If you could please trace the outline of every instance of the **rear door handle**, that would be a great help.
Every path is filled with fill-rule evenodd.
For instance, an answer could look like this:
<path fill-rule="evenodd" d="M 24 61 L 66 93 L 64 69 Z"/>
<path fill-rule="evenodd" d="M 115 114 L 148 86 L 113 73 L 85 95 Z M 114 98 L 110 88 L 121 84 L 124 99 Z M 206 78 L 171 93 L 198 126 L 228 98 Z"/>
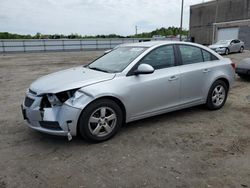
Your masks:
<path fill-rule="evenodd" d="M 204 68 L 203 73 L 207 73 L 211 71 L 210 69 L 205 69 Z"/>
<path fill-rule="evenodd" d="M 172 76 L 167 80 L 172 81 L 179 79 L 178 78 L 178 76 Z"/>

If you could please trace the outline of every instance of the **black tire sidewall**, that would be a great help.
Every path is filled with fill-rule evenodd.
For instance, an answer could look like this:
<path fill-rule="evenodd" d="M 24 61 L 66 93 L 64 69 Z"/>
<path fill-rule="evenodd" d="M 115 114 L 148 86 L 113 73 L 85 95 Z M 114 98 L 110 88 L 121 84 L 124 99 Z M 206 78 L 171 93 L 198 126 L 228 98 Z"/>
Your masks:
<path fill-rule="evenodd" d="M 207 109 L 213 110 L 217 110 L 223 107 L 226 102 L 228 94 L 228 91 L 229 89 L 224 81 L 220 80 L 218 80 L 214 82 L 211 87 L 208 94 L 206 105 L 209 108 Z M 222 85 L 224 87 L 225 91 L 225 98 L 223 102 L 220 106 L 215 106 L 212 101 L 212 95 L 214 90 L 216 86 L 219 86 L 217 85 Z"/>
<path fill-rule="evenodd" d="M 244 47 L 241 47 L 240 49 L 240 53 L 243 53 L 244 51 Z"/>
<path fill-rule="evenodd" d="M 229 55 L 230 52 L 228 48 L 227 48 L 225 52 L 225 55 Z"/>
<path fill-rule="evenodd" d="M 122 111 L 118 104 L 113 101 L 114 100 L 106 99 L 99 99 L 89 104 L 82 112 L 79 118 L 78 125 L 78 129 L 80 134 L 85 140 L 93 142 L 101 142 L 109 139 L 115 135 L 119 130 L 122 124 L 123 120 L 123 116 Z M 96 109 L 100 108 L 101 107 L 108 107 L 112 109 L 113 109 L 116 114 L 117 118 L 117 122 L 115 127 L 112 131 L 111 133 L 104 137 L 98 137 L 92 134 L 89 129 L 88 124 L 89 119 L 91 115 Z"/>

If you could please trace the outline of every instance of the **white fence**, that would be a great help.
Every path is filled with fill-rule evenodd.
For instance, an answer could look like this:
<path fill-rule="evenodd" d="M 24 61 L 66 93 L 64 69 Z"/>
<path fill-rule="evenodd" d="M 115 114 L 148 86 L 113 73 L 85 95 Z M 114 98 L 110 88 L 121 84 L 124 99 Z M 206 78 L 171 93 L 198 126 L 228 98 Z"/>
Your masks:
<path fill-rule="evenodd" d="M 14 39 L 6 39 L 0 40 L 0 53 L 17 52 L 38 52 L 61 51 L 71 51 L 92 50 L 96 50 L 111 49 L 120 44 L 127 43 L 131 43 L 147 41 L 158 40 L 160 39 L 151 39 L 147 38 L 142 39 L 134 38 L 118 38 L 116 39 L 28 39 L 24 40 Z M 167 38 L 165 39 L 161 39 L 162 40 L 179 40 L 175 38 Z"/>

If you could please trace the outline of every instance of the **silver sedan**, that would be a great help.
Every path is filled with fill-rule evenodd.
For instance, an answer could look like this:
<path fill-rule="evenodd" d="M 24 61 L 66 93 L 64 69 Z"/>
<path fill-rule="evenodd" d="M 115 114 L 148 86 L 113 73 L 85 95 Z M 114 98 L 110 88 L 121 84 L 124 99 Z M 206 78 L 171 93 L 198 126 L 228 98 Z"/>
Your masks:
<path fill-rule="evenodd" d="M 109 139 L 117 133 L 122 124 L 149 117 L 197 105 L 205 104 L 211 110 L 218 110 L 225 104 L 228 92 L 234 81 L 234 65 L 231 60 L 222 57 L 208 48 L 197 44 L 181 42 L 156 41 L 158 42 L 150 42 L 122 45 L 87 65 L 73 68 L 48 75 L 40 78 L 31 84 L 27 91 L 25 99 L 22 105 L 23 118 L 27 120 L 30 127 L 35 130 L 54 135 L 68 136 L 69 141 L 74 136 L 78 134 L 88 140 L 99 142 Z"/>
<path fill-rule="evenodd" d="M 236 52 L 243 53 L 245 46 L 244 42 L 240 41 L 242 40 L 234 39 L 236 40 L 223 40 L 219 41 L 214 44 L 210 45 L 209 48 L 220 54 L 223 54 L 228 55 L 230 53 Z"/>

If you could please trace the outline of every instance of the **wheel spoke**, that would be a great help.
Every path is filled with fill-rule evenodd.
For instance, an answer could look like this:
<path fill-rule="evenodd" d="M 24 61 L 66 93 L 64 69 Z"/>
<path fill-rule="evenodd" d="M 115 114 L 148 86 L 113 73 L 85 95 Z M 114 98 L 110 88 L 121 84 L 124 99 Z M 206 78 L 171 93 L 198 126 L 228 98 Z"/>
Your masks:
<path fill-rule="evenodd" d="M 225 98 L 225 96 L 223 95 L 221 95 L 220 98 L 223 102 Z"/>
<path fill-rule="evenodd" d="M 101 117 L 104 118 L 106 114 L 106 108 L 104 107 L 102 108 L 101 109 Z"/>
<path fill-rule="evenodd" d="M 99 119 L 100 118 L 98 118 L 91 116 L 89 120 L 90 123 L 98 123 Z"/>
<path fill-rule="evenodd" d="M 217 95 L 219 92 L 219 91 L 218 87 L 216 87 L 215 92 Z"/>
<path fill-rule="evenodd" d="M 216 100 L 216 104 L 219 105 L 220 105 L 220 99 L 218 97 Z"/>
<path fill-rule="evenodd" d="M 96 128 L 93 130 L 93 134 L 96 135 L 98 135 L 102 127 L 102 126 L 98 124 Z"/>
<path fill-rule="evenodd" d="M 106 117 L 106 118 L 108 122 L 113 120 L 117 118 L 116 117 L 115 114 L 111 114 L 110 116 Z"/>
<path fill-rule="evenodd" d="M 107 123 L 103 125 L 103 126 L 107 133 L 111 132 L 112 130 L 112 129 Z"/>
<path fill-rule="evenodd" d="M 225 89 L 222 87 L 220 87 L 219 91 L 220 95 L 223 91 Z"/>
<path fill-rule="evenodd" d="M 212 98 L 212 101 L 214 101 L 217 97 L 215 94 Z"/>

